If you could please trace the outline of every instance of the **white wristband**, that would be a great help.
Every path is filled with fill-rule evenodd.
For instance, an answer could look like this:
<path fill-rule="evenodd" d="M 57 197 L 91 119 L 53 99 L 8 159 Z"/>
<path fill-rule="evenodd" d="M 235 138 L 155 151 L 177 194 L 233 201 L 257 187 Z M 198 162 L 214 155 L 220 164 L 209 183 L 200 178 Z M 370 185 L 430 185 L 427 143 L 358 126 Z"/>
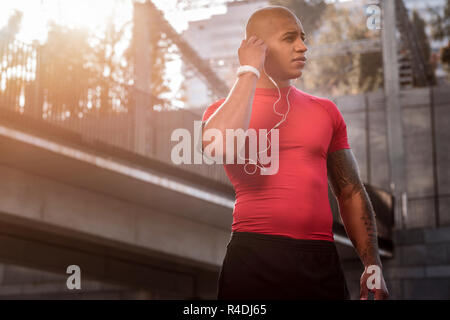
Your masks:
<path fill-rule="evenodd" d="M 260 73 L 258 69 L 252 66 L 248 65 L 242 65 L 244 66 L 240 66 L 237 70 L 237 74 L 238 78 L 241 74 L 248 72 L 251 72 L 255 74 L 259 80 L 260 76 Z"/>

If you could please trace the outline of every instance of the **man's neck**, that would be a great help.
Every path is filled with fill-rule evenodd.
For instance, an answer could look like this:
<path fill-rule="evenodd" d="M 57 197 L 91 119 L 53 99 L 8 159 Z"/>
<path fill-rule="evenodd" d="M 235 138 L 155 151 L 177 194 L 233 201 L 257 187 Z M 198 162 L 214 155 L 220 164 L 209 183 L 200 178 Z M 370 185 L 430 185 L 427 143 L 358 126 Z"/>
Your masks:
<path fill-rule="evenodd" d="M 258 80 L 256 84 L 256 88 L 260 88 L 275 89 L 277 88 L 273 82 L 264 74 L 262 74 L 260 78 Z M 276 79 L 273 79 L 277 84 L 279 88 L 282 88 L 287 87 L 291 85 L 291 81 L 290 79 L 281 81 L 277 81 Z"/>

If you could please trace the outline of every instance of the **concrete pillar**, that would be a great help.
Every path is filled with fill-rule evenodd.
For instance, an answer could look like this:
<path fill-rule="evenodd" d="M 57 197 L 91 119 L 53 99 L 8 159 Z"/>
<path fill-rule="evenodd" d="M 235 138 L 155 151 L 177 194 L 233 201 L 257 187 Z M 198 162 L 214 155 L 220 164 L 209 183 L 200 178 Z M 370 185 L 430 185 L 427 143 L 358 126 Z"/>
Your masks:
<path fill-rule="evenodd" d="M 34 83 L 34 87 L 33 102 L 31 114 L 34 117 L 38 119 L 42 119 L 42 111 L 43 98 L 41 94 L 42 90 L 41 85 L 42 81 L 41 79 L 42 73 L 41 69 L 42 61 L 42 47 L 36 39 L 33 43 L 33 47 L 36 51 L 36 68 L 35 72 L 36 76 Z"/>
<path fill-rule="evenodd" d="M 133 124 L 134 124 L 134 151 L 145 156 L 147 152 L 146 148 L 147 144 L 153 141 L 152 137 L 148 138 L 146 133 L 153 130 L 153 124 L 146 121 L 153 118 L 147 116 L 154 106 L 151 100 L 152 63 L 155 49 L 154 42 L 156 29 L 151 27 L 155 27 L 156 23 L 152 16 L 153 11 L 150 3 L 134 3 L 134 28 L 133 33 L 135 49 L 134 64 L 134 94 L 135 100 Z M 150 146 L 150 153 L 154 149 Z"/>
<path fill-rule="evenodd" d="M 396 33 L 396 9 L 395 1 L 391 0 L 383 0 L 382 5 L 382 19 L 383 23 L 382 30 L 382 41 L 384 76 L 384 84 L 386 111 L 387 131 L 391 191 L 395 197 L 395 220 L 396 228 L 402 228 L 404 224 L 403 222 L 406 210 L 402 205 L 402 198 L 405 199 L 405 169 L 404 152 L 403 133 L 402 112 L 400 102 L 399 66 L 398 63 Z"/>

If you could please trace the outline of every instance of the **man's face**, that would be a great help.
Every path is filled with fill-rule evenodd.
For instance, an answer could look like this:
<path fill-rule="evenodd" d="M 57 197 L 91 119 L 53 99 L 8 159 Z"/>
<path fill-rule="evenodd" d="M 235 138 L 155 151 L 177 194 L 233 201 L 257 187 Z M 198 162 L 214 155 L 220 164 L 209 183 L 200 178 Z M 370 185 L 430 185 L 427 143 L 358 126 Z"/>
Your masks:
<path fill-rule="evenodd" d="M 273 27 L 275 31 L 266 41 L 267 47 L 268 45 L 265 67 L 265 69 L 270 76 L 281 80 L 294 79 L 300 77 L 306 61 L 305 53 L 307 50 L 305 43 L 305 34 L 301 23 L 298 19 L 290 18 L 283 18 L 277 21 Z M 300 60 L 293 60 L 300 58 Z"/>

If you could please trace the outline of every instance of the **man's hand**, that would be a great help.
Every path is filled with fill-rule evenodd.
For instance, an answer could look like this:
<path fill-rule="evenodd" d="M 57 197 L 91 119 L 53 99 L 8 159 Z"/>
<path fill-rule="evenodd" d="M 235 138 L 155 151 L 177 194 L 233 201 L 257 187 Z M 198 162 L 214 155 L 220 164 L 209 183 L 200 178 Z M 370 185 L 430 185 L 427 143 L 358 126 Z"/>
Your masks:
<path fill-rule="evenodd" d="M 240 48 L 238 50 L 238 54 L 240 65 L 250 65 L 258 69 L 262 74 L 264 67 L 264 65 L 268 47 L 264 40 L 253 35 L 246 39 L 242 40 Z"/>
<path fill-rule="evenodd" d="M 374 300 L 384 300 L 389 298 L 389 292 L 388 292 L 381 268 L 377 265 L 369 265 L 371 266 L 366 266 L 364 271 L 360 279 L 360 300 L 368 300 L 368 295 L 369 291 L 374 293 Z"/>

